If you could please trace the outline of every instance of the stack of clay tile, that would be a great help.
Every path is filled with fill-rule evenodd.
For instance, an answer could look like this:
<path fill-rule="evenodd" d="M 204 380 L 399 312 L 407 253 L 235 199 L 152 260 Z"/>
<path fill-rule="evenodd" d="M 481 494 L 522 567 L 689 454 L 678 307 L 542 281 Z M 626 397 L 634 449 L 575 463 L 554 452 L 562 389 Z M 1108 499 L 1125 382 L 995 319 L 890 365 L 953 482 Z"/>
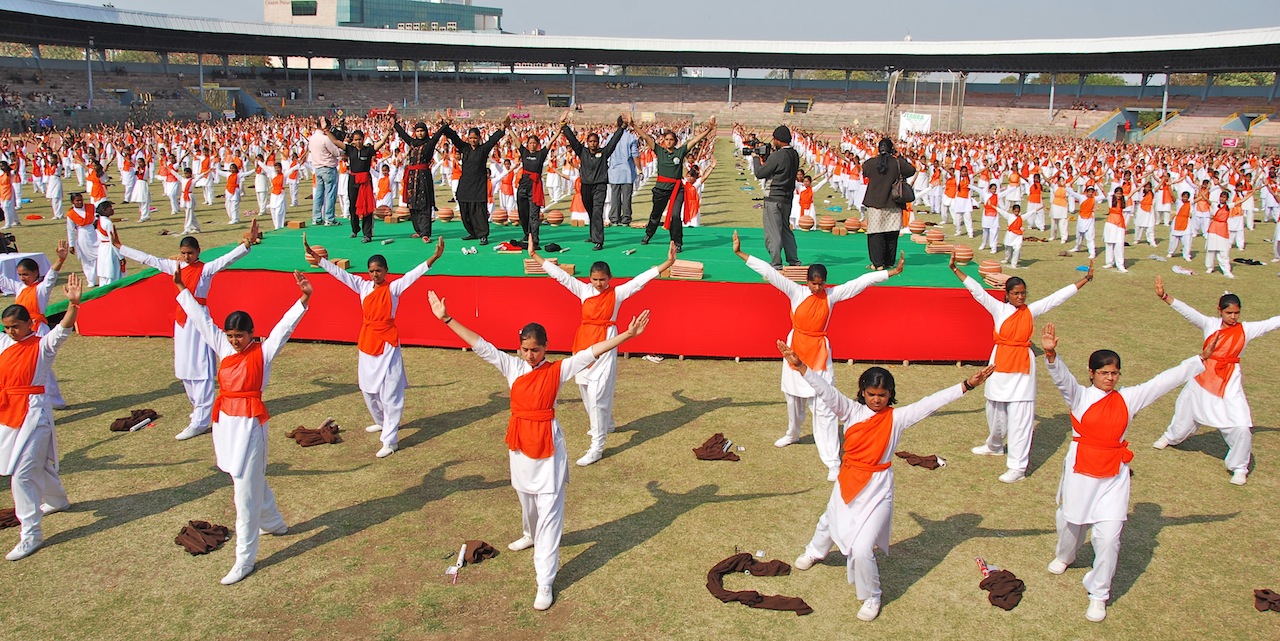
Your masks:
<path fill-rule="evenodd" d="M 701 262 L 685 260 L 675 260 L 668 272 L 671 279 L 694 280 L 702 280 L 704 275 L 704 266 Z"/>
<path fill-rule="evenodd" d="M 542 267 L 541 262 L 526 257 L 523 262 L 524 264 L 524 273 L 527 275 L 546 275 L 546 271 Z M 558 258 L 548 258 L 547 261 L 558 264 Z"/>
<path fill-rule="evenodd" d="M 999 261 L 988 259 L 981 262 L 979 268 L 979 272 L 982 276 L 985 283 L 994 287 L 1003 288 L 1009 276 L 1003 274 L 1001 264 Z"/>
<path fill-rule="evenodd" d="M 797 282 L 806 282 L 808 278 L 808 266 L 802 265 L 796 266 L 786 266 L 781 270 L 783 275 L 788 279 Z"/>

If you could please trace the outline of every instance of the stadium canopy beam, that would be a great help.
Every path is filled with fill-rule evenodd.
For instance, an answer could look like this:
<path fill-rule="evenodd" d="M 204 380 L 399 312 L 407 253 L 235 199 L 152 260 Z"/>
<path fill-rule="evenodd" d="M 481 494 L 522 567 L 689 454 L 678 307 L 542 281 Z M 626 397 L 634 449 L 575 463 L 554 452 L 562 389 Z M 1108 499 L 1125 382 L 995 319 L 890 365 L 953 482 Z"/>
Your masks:
<path fill-rule="evenodd" d="M 39 44 L 32 44 L 30 47 L 32 54 L 33 59 L 36 66 L 37 70 L 42 70 L 41 57 L 39 48 Z"/>
<path fill-rule="evenodd" d="M 1017 83 L 1016 97 L 1021 98 L 1023 95 L 1026 81 L 1027 77 L 1027 73 L 1023 72 L 1018 74 Z"/>
<path fill-rule="evenodd" d="M 1147 84 L 1151 78 L 1152 74 L 1148 73 L 1143 73 L 1141 76 L 1141 80 L 1139 85 L 1139 89 L 1138 98 L 1140 101 L 1144 97 Z"/>
<path fill-rule="evenodd" d="M 1202 102 L 1207 100 L 1209 94 L 1215 80 L 1215 75 L 1212 71 L 1206 74 L 1206 81 L 1204 89 L 1202 96 Z"/>

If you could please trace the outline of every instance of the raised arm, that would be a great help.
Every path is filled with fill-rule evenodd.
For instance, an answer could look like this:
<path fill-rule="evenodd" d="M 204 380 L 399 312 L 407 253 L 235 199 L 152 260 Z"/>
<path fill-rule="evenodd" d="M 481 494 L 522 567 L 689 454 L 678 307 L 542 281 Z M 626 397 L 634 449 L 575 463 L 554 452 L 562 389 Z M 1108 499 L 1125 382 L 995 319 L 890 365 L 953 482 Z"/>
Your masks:
<path fill-rule="evenodd" d="M 159 258 L 124 245 L 120 245 L 117 249 L 119 254 L 124 258 L 143 264 L 156 269 L 164 273 L 172 275 L 178 270 L 179 266 L 178 262 L 170 259 L 165 259 Z"/>
<path fill-rule="evenodd" d="M 1200 313 L 1192 307 L 1173 297 L 1166 291 L 1161 277 L 1157 277 L 1155 283 L 1155 291 L 1157 296 L 1190 322 L 1206 333 L 1217 330 L 1220 326 L 1220 319 L 1207 316 Z"/>
<path fill-rule="evenodd" d="M 182 286 L 180 276 L 175 275 L 175 281 L 181 289 L 176 300 L 186 313 L 188 317 L 188 322 L 193 323 L 202 340 L 214 350 L 220 358 L 234 352 L 232 347 L 222 331 L 213 322 L 206 307 L 199 304 L 189 290 Z"/>
<path fill-rule="evenodd" d="M 974 299 L 981 305 L 994 317 L 1002 311 L 1004 303 L 987 293 L 979 283 L 970 277 L 965 276 L 962 282 Z"/>
<path fill-rule="evenodd" d="M 633 318 L 627 330 L 610 339 L 595 344 L 574 354 L 569 358 L 562 362 L 560 374 L 562 383 L 568 380 L 590 365 L 602 355 L 616 348 L 626 341 L 642 333 L 649 320 L 649 311 L 645 310 L 638 316 Z"/>
<path fill-rule="evenodd" d="M 59 240 L 55 248 L 55 254 L 56 258 L 51 266 L 50 271 L 55 273 L 61 271 L 66 260 L 70 252 L 70 242 Z"/>
<path fill-rule="evenodd" d="M 887 281 L 893 275 L 901 271 L 901 261 L 894 271 L 880 271 L 864 274 L 853 280 L 832 288 L 828 292 L 828 300 L 832 304 L 855 297 L 866 289 L 876 284 Z"/>
<path fill-rule="evenodd" d="M 438 126 L 437 135 L 442 136 L 451 141 L 456 148 L 461 149 L 465 146 L 470 146 L 465 144 L 448 123 L 443 123 Z"/>
<path fill-rule="evenodd" d="M 563 123 L 559 131 L 565 138 L 570 147 L 578 156 L 582 156 L 583 146 L 570 125 L 567 123 Z"/>
<path fill-rule="evenodd" d="M 944 406 L 958 399 L 966 393 L 981 385 L 995 370 L 994 364 L 979 370 L 957 384 L 942 390 L 908 405 L 897 408 L 894 413 L 894 423 L 901 429 L 907 429 L 936 412 Z"/>
<path fill-rule="evenodd" d="M 623 137 L 623 133 L 625 130 L 624 117 L 620 115 L 617 121 L 617 125 L 615 131 L 608 142 L 603 149 L 603 156 L 607 158 L 611 156 Z"/>
<path fill-rule="evenodd" d="M 414 284 L 419 278 L 427 273 L 432 265 L 443 255 L 444 249 L 444 238 L 442 234 L 438 239 L 435 250 L 432 256 L 405 274 L 390 285 L 392 295 L 398 297 L 408 288 Z"/>
<path fill-rule="evenodd" d="M 1058 337 L 1053 323 L 1048 323 L 1045 327 L 1042 337 L 1042 345 L 1048 369 L 1054 383 L 1064 398 L 1070 410 L 1081 397 L 1085 390 L 1071 374 L 1065 362 L 1058 358 L 1056 350 L 1058 343 Z"/>
<path fill-rule="evenodd" d="M 634 127 L 633 130 L 636 135 L 651 149 L 656 149 L 657 145 L 651 135 L 642 127 Z"/>
<path fill-rule="evenodd" d="M 1032 303 L 1028 306 L 1033 316 L 1037 317 L 1064 303 L 1077 293 L 1086 284 L 1093 279 L 1093 263 L 1091 259 L 1090 268 L 1085 277 L 1074 283 L 1066 286 L 1046 297 Z"/>
<path fill-rule="evenodd" d="M 251 246 L 250 236 L 226 254 L 205 264 L 203 272 L 207 275 L 213 275 L 225 269 L 237 261 L 249 254 Z M 255 217 L 253 224 L 255 228 L 257 221 Z M 252 227 L 250 234 L 255 230 Z"/>
<path fill-rule="evenodd" d="M 1139 385 L 1122 388 L 1120 391 L 1126 402 L 1131 416 L 1153 403 L 1167 393 L 1179 387 L 1199 374 L 1204 371 L 1204 355 L 1197 355 L 1188 358 L 1176 366 L 1161 373 L 1152 379 Z"/>
<path fill-rule="evenodd" d="M 814 390 L 816 394 L 834 413 L 838 419 L 847 423 L 854 412 L 858 403 L 842 394 L 830 383 L 824 378 L 805 364 L 784 341 L 778 340 L 777 346 L 784 359 L 801 374 Z"/>
<path fill-rule="evenodd" d="M 692 148 L 706 137 L 706 136 L 714 131 L 716 127 L 716 119 L 713 115 L 702 130 L 687 141 L 684 146 L 688 148 Z"/>
<path fill-rule="evenodd" d="M 309 306 L 309 299 L 312 293 L 312 286 L 303 274 L 299 271 L 295 271 L 294 275 L 301 293 L 299 299 L 285 314 L 272 330 L 262 345 L 264 358 L 269 362 L 276 357 L 298 325 Z"/>
<path fill-rule="evenodd" d="M 477 343 L 483 340 L 478 334 L 468 328 L 448 314 L 445 299 L 440 297 L 433 291 L 429 291 L 428 296 L 433 314 L 440 320 L 470 347 L 476 347 Z"/>
<path fill-rule="evenodd" d="M 636 294 L 654 279 L 660 276 L 661 272 L 666 270 L 674 263 L 676 251 L 674 241 L 669 246 L 668 256 L 664 262 L 641 273 L 616 289 L 616 295 L 619 300 L 624 300 Z"/>

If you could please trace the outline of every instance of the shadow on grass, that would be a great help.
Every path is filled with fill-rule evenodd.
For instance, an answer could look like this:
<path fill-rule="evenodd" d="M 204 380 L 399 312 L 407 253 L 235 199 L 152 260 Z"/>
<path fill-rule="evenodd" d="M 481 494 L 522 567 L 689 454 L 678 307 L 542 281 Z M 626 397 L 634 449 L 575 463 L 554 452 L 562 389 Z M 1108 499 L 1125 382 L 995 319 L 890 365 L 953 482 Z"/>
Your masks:
<path fill-rule="evenodd" d="M 461 461 L 450 461 L 440 464 L 425 475 L 420 484 L 393 495 L 367 500 L 357 504 L 336 509 L 290 527 L 286 537 L 311 534 L 257 562 L 256 567 L 260 569 L 286 561 L 324 545 L 360 532 L 405 513 L 418 510 L 428 504 L 445 498 L 458 492 L 492 489 L 511 485 L 508 480 L 487 481 L 479 475 L 471 475 L 450 479 L 445 478 L 445 470 Z"/>
<path fill-rule="evenodd" d="M 594 527 L 565 534 L 561 546 L 594 543 L 561 567 L 557 576 L 557 585 L 562 590 L 574 584 L 618 556 L 644 543 L 672 524 L 676 519 L 704 504 L 741 501 L 801 494 L 809 490 L 785 493 L 760 493 L 729 495 L 718 495 L 719 486 L 713 484 L 703 485 L 682 493 L 672 493 L 660 489 L 658 481 L 650 481 L 646 488 L 656 502 L 642 510 Z"/>
<path fill-rule="evenodd" d="M 69 512 L 91 512 L 100 519 L 92 523 L 55 534 L 47 540 L 46 546 L 100 533 L 131 522 L 159 514 L 206 496 L 223 487 L 231 486 L 230 476 L 214 468 L 209 475 L 175 486 L 155 489 L 134 494 L 81 502 L 73 502 Z M 269 465 L 267 470 L 268 482 L 272 476 L 309 476 L 351 473 L 364 467 L 368 464 L 345 470 L 293 470 L 288 463 L 274 463 Z M 164 531 L 164 536 L 175 534 L 188 520 L 205 518 L 197 513 L 176 517 L 172 527 Z"/>
<path fill-rule="evenodd" d="M 613 456 L 667 434 L 694 421 L 702 416 L 722 408 L 735 407 L 756 407 L 782 404 L 775 401 L 736 402 L 730 397 L 717 398 L 706 400 L 691 399 L 683 395 L 683 390 L 675 390 L 671 397 L 681 404 L 679 407 L 636 419 L 623 426 L 618 427 L 615 432 L 633 432 L 632 437 L 626 442 L 607 449 L 604 456 Z"/>
<path fill-rule="evenodd" d="M 1165 517 L 1159 504 L 1143 502 L 1135 505 L 1122 532 L 1120 552 L 1117 571 L 1111 586 L 1111 604 L 1115 603 L 1129 591 L 1151 563 L 1159 543 L 1157 539 L 1162 529 L 1166 527 L 1218 522 L 1232 519 L 1240 513 L 1192 515 L 1181 517 Z"/>
<path fill-rule="evenodd" d="M 358 384 L 354 382 L 338 383 L 325 378 L 316 378 L 311 381 L 311 385 L 321 389 L 272 399 L 267 399 L 266 404 L 270 413 L 274 415 L 281 415 L 293 411 L 305 409 L 321 401 L 353 394 L 360 398 L 360 392 Z M 363 404 L 362 399 L 359 404 Z"/>
<path fill-rule="evenodd" d="M 922 530 L 917 535 L 892 545 L 892 556 L 888 556 L 888 562 L 881 564 L 883 603 L 889 603 L 903 595 L 917 582 L 926 576 L 960 544 L 975 538 L 1003 538 L 1055 534 L 1054 529 L 996 529 L 980 527 L 983 516 L 971 513 L 955 514 L 941 520 L 931 520 L 915 513 L 909 513 Z M 978 576 L 976 572 L 974 583 L 976 588 Z M 831 559 L 833 555 L 827 557 L 829 565 Z"/>
<path fill-rule="evenodd" d="M 402 450 L 445 434 L 455 429 L 481 421 L 510 410 L 510 400 L 506 391 L 497 391 L 490 394 L 485 404 L 449 411 L 435 415 L 422 417 L 401 426 L 400 430 L 402 435 L 407 430 L 414 430 L 400 439 L 399 446 Z"/>
<path fill-rule="evenodd" d="M 174 380 L 166 387 L 135 394 L 118 395 L 101 400 L 69 404 L 66 409 L 56 412 L 55 423 L 67 424 L 84 419 L 97 419 L 102 421 L 104 429 L 113 419 L 107 415 L 114 413 L 128 414 L 132 409 L 144 407 L 161 398 L 185 394 L 181 381 Z"/>
<path fill-rule="evenodd" d="M 1027 475 L 1035 474 L 1051 458 L 1056 454 L 1071 434 L 1072 429 L 1069 414 L 1063 413 L 1050 418 L 1042 418 L 1037 421 L 1029 455 Z"/>
<path fill-rule="evenodd" d="M 1212 428 L 1200 428 L 1197 432 L 1179 444 L 1172 446 L 1177 449 L 1192 452 L 1200 452 L 1217 459 L 1225 459 L 1228 453 L 1228 447 L 1219 430 Z M 1280 432 L 1280 428 L 1255 426 L 1251 429 L 1254 435 L 1265 432 Z"/>
<path fill-rule="evenodd" d="M 189 459 L 181 461 L 166 463 L 116 463 L 125 456 L 121 454 L 114 454 L 97 457 L 90 457 L 88 452 L 97 447 L 124 438 L 131 437 L 128 433 L 114 432 L 107 438 L 90 444 L 62 455 L 59 465 L 59 472 L 62 477 L 72 473 L 114 470 L 132 470 L 181 465 L 199 462 L 204 459 Z"/>

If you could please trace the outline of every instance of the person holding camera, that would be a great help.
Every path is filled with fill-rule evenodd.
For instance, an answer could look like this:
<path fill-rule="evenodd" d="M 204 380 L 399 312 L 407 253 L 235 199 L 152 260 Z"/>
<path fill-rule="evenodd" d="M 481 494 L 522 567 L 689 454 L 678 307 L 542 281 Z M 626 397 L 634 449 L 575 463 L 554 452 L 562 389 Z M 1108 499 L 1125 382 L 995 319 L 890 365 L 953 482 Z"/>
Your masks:
<path fill-rule="evenodd" d="M 902 206 L 895 202 L 891 193 L 896 180 L 909 178 L 916 173 L 916 168 L 908 161 L 900 157 L 891 139 L 886 137 L 880 140 L 877 147 L 879 155 L 864 162 L 862 166 L 862 174 L 869 178 L 863 202 L 867 209 L 867 239 L 870 264 L 868 268 L 879 271 L 892 267 L 896 258 L 898 238 L 902 227 Z"/>
<path fill-rule="evenodd" d="M 784 251 L 788 265 L 800 265 L 795 238 L 790 225 L 790 217 L 796 185 L 796 175 L 799 168 L 799 155 L 790 145 L 792 138 L 788 126 L 778 126 L 773 133 L 771 143 L 758 145 L 751 150 L 754 177 L 768 181 L 763 206 L 763 224 L 765 244 L 770 257 L 770 263 L 776 269 L 782 269 L 782 255 Z"/>

